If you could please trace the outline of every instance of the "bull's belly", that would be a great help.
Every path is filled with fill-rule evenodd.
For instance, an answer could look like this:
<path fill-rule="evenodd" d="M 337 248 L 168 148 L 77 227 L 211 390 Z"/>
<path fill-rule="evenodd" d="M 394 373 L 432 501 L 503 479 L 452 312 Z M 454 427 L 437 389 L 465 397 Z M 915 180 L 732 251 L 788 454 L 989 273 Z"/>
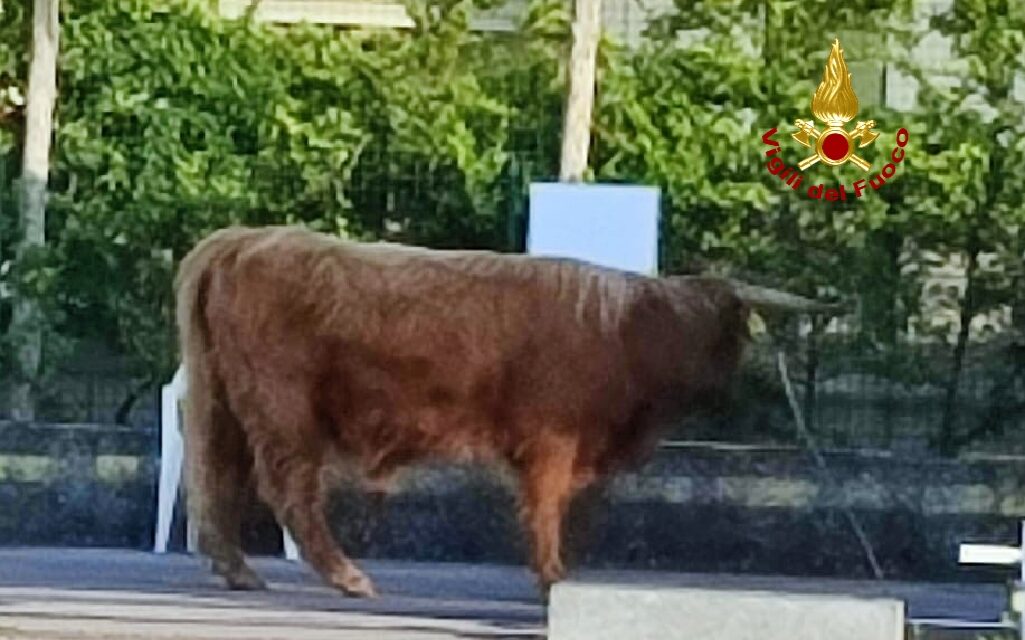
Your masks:
<path fill-rule="evenodd" d="M 504 457 L 499 429 L 489 417 L 464 410 L 460 411 L 446 411 L 435 408 L 423 408 L 400 413 L 377 410 L 363 414 L 340 416 L 335 425 L 337 437 L 336 459 L 353 466 L 367 483 L 389 478 L 405 467 L 425 463 L 492 463 Z"/>

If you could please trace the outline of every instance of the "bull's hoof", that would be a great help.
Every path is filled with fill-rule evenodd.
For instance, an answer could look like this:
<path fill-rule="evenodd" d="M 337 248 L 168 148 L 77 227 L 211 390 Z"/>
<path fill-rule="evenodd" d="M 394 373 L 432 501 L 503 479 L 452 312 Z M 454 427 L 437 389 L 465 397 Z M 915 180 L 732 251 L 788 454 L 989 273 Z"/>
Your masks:
<path fill-rule="evenodd" d="M 566 574 L 566 570 L 563 564 L 559 561 L 554 561 L 547 564 L 537 572 L 537 578 L 538 582 L 544 589 L 548 589 L 552 585 L 565 579 Z"/>
<path fill-rule="evenodd" d="M 547 607 L 550 603 L 551 589 L 552 585 L 547 583 L 542 582 L 538 582 L 537 586 L 539 597 L 543 606 Z"/>
<path fill-rule="evenodd" d="M 539 578 L 536 583 L 539 596 L 543 605 L 547 606 L 550 601 L 551 591 L 554 585 L 562 580 L 562 578 L 556 579 L 549 579 Z"/>
<path fill-rule="evenodd" d="M 375 598 L 379 595 L 372 581 L 363 573 L 356 568 L 346 570 L 343 574 L 336 576 L 332 576 L 330 580 L 331 585 L 343 592 L 346 596 L 357 598 Z"/>
<path fill-rule="evenodd" d="M 546 565 L 543 569 L 538 572 L 537 579 L 537 587 L 542 602 L 546 607 L 549 603 L 551 590 L 553 585 L 565 579 L 566 571 L 561 561 L 555 561 Z"/>
<path fill-rule="evenodd" d="M 265 581 L 250 568 L 247 565 L 241 568 L 225 574 L 224 578 L 230 590 L 243 591 L 259 591 L 268 589 Z"/>

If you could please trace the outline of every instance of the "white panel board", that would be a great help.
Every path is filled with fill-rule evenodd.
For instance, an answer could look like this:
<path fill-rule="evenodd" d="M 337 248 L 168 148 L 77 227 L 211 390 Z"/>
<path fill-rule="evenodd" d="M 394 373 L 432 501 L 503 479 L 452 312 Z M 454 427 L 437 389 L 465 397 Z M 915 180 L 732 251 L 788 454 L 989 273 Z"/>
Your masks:
<path fill-rule="evenodd" d="M 652 275 L 658 272 L 658 240 L 660 192 L 656 187 L 628 185 L 550 183 L 534 183 L 530 189 L 530 213 L 527 238 L 527 252 L 532 255 L 576 258 L 608 267 Z"/>

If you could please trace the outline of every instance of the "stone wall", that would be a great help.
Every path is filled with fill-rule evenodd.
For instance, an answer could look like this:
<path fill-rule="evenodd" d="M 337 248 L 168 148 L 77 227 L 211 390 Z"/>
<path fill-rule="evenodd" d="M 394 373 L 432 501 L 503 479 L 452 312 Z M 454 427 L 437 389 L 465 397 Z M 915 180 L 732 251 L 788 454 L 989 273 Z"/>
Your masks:
<path fill-rule="evenodd" d="M 17 425 L 0 421 L 0 544 L 88 545 L 142 547 L 151 539 L 151 521 L 154 517 L 159 448 L 157 434 L 143 429 L 92 425 Z"/>
<path fill-rule="evenodd" d="M 796 449 L 695 444 L 678 444 L 659 452 L 647 467 L 581 497 L 573 507 L 569 536 L 571 560 L 588 566 L 870 577 L 869 567 L 843 510 L 850 509 L 864 526 L 888 578 L 952 580 L 998 579 L 1010 575 L 1007 570 L 958 567 L 957 544 L 967 541 L 1012 543 L 1018 539 L 1017 523 L 1025 517 L 1025 457 L 964 457 L 956 460 L 898 457 L 880 452 L 825 452 L 829 473 L 823 472 L 806 452 Z M 0 423 L 0 544 L 96 545 L 147 548 L 152 544 L 159 437 L 151 430 L 82 425 L 16 425 Z M 430 467 L 406 474 L 398 494 L 380 506 L 343 486 L 331 506 L 338 537 L 354 556 L 521 563 L 525 549 L 516 520 L 513 487 L 505 476 L 472 467 Z M 250 513 L 246 539 L 252 553 L 277 553 L 281 539 L 264 507 Z M 183 526 L 178 521 L 173 543 L 180 548 Z"/>

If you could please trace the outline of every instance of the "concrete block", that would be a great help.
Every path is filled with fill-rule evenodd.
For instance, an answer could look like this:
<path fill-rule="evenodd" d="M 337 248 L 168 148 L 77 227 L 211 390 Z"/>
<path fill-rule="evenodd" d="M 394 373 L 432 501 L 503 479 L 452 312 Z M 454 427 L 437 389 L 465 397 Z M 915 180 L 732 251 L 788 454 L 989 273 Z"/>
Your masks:
<path fill-rule="evenodd" d="M 862 597 L 840 594 L 820 594 L 751 590 L 563 582 L 552 588 L 549 612 L 549 640 L 823 640 L 904 640 L 904 602 L 895 599 Z"/>

